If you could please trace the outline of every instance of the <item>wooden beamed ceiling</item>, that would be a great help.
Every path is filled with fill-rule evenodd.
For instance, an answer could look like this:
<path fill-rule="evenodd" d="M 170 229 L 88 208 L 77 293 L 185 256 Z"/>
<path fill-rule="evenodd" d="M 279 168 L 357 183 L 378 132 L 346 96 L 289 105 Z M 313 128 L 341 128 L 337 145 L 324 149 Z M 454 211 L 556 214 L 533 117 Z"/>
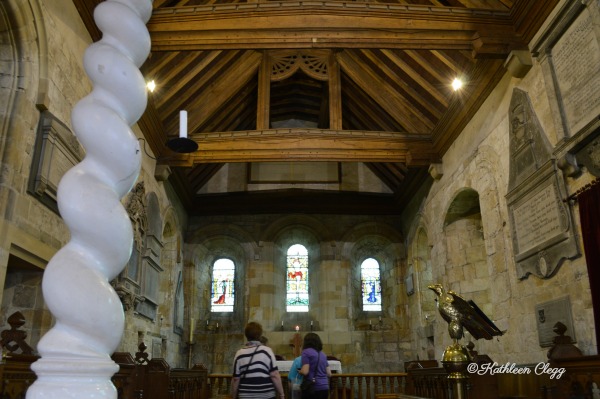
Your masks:
<path fill-rule="evenodd" d="M 398 0 L 359 2 L 330 0 L 322 1 L 153 0 L 154 13 L 148 24 L 153 50 L 141 70 L 145 77 L 157 81 L 157 90 L 149 95 L 147 111 L 138 123 L 159 163 L 172 169 L 170 181 L 191 214 L 274 212 L 399 213 L 423 183 L 430 184 L 427 169 L 440 159 L 506 72 L 503 64 L 512 50 L 524 49 L 559 0 Z M 392 194 L 368 195 L 364 193 L 283 190 L 198 195 L 225 163 L 266 161 L 316 161 L 361 162 L 391 190 Z M 193 154 L 177 154 L 164 145 L 179 132 L 179 110 L 188 110 L 188 135 L 200 145 Z M 102 0 L 73 0 L 94 41 L 102 37 L 92 18 L 93 9 Z M 453 93 L 449 84 L 457 75 L 467 81 L 463 91 Z"/>

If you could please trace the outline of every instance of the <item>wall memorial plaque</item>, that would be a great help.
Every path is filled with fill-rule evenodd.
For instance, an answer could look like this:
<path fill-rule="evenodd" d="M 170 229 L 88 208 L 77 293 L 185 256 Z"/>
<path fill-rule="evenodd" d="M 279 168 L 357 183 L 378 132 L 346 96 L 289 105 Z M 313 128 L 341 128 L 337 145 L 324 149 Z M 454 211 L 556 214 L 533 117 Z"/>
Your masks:
<path fill-rule="evenodd" d="M 509 141 L 510 159 L 509 189 L 507 199 L 515 260 L 518 277 L 523 279 L 532 274 L 541 278 L 548 278 L 555 274 L 564 259 L 572 258 L 579 255 L 575 238 L 570 208 L 561 199 L 565 197 L 564 180 L 551 155 L 551 146 L 540 125 L 526 92 L 519 89 L 514 89 L 509 111 L 510 125 L 510 137 Z"/>
<path fill-rule="evenodd" d="M 559 90 L 561 94 L 562 104 L 567 125 L 571 134 L 579 131 L 592 119 L 600 115 L 600 48 L 598 38 L 594 31 L 592 16 L 587 8 L 580 13 L 562 35 L 551 50 L 553 64 Z"/>
<path fill-rule="evenodd" d="M 513 209 L 514 224 L 516 236 L 517 252 L 522 254 L 552 240 L 563 231 L 568 230 L 566 211 L 561 202 L 557 185 L 550 181 L 519 201 L 514 204 Z"/>
<path fill-rule="evenodd" d="M 589 128 L 600 115 L 600 28 L 600 4 L 596 1 L 570 1 L 565 3 L 533 46 L 533 54 L 538 57 L 544 68 L 544 76 L 547 86 L 555 90 L 549 90 L 549 99 L 552 106 L 556 107 L 557 124 L 561 125 L 564 132 L 565 137 L 571 137 Z"/>
<path fill-rule="evenodd" d="M 573 325 L 570 300 L 568 296 L 566 297 L 536 305 L 535 310 L 536 323 L 538 331 L 539 343 L 541 347 L 547 347 L 552 346 L 554 337 L 557 335 L 553 330 L 556 323 L 561 321 L 567 328 L 565 335 L 570 336 L 574 342 L 576 342 L 575 331 Z"/>
<path fill-rule="evenodd" d="M 59 181 L 65 173 L 84 158 L 85 153 L 83 148 L 68 127 L 48 111 L 44 111 L 40 116 L 31 172 L 27 191 L 55 212 L 58 213 L 56 198 Z"/>

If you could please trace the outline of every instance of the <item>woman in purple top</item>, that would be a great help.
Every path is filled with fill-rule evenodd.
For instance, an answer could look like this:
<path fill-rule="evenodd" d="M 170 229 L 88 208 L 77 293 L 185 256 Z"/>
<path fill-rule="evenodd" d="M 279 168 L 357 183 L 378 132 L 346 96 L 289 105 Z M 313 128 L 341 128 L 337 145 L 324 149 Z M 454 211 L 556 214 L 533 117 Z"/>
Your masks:
<path fill-rule="evenodd" d="M 302 392 L 302 399 L 327 399 L 329 392 L 329 378 L 331 374 L 326 355 L 322 351 L 322 342 L 319 336 L 315 333 L 306 333 L 303 342 L 303 349 L 301 354 L 302 364 L 300 372 L 304 377 L 315 381 L 315 390 L 313 395 L 305 391 Z"/>

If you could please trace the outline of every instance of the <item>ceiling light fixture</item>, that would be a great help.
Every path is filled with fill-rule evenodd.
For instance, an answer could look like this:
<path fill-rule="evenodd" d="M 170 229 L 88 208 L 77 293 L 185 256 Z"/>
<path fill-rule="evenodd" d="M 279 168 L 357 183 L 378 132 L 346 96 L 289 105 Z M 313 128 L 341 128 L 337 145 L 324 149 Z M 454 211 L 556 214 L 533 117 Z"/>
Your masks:
<path fill-rule="evenodd" d="M 454 91 L 458 91 L 461 87 L 462 89 L 463 84 L 462 80 L 459 78 L 455 78 L 452 83 L 452 89 L 453 87 Z"/>
<path fill-rule="evenodd" d="M 152 80 L 148 82 L 147 82 L 146 86 L 149 91 L 152 92 L 155 90 L 156 86 L 155 82 L 156 81 Z"/>
<path fill-rule="evenodd" d="M 179 137 L 171 139 L 166 143 L 167 147 L 173 151 L 179 153 L 190 153 L 194 152 L 198 149 L 198 145 L 194 140 L 187 138 L 187 111 L 183 110 L 180 113 L 180 133 Z"/>

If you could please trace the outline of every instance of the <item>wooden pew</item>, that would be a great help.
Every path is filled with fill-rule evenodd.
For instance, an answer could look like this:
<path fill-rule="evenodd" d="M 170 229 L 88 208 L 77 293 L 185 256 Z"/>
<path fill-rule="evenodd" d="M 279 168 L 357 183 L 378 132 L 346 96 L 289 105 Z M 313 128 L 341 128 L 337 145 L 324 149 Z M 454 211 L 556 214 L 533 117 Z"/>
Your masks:
<path fill-rule="evenodd" d="M 543 388 L 543 399 L 550 399 L 575 398 L 594 398 L 600 395 L 600 355 L 593 355 L 591 356 L 583 356 L 551 360 L 549 365 L 560 372 L 564 371 L 559 378 L 554 378 L 549 380 L 548 385 Z"/>
<path fill-rule="evenodd" d="M 35 373 L 31 369 L 31 364 L 40 358 L 33 354 L 33 350 L 25 341 L 27 335 L 26 331 L 19 329 L 25 324 L 25 320 L 23 316 L 20 312 L 14 312 L 7 320 L 11 328 L 0 332 L 0 348 L 2 351 L 2 361 L 0 365 L 0 397 L 4 399 L 24 399 L 28 387 L 35 381 L 36 377 Z"/>
<path fill-rule="evenodd" d="M 567 327 L 562 323 L 557 321 L 552 330 L 557 334 L 553 339 L 553 345 L 548 352 L 549 362 L 543 388 L 543 399 L 579 398 L 595 398 L 600 397 L 600 355 L 584 356 L 580 349 L 575 346 L 571 337 L 566 335 Z"/>
<path fill-rule="evenodd" d="M 141 399 L 143 392 L 142 387 L 138 387 L 137 376 L 138 372 L 136 363 L 131 354 L 124 352 L 116 352 L 111 356 L 112 360 L 119 365 L 119 370 L 113 376 L 111 380 L 117 391 L 117 399 Z"/>
<path fill-rule="evenodd" d="M 12 354 L 7 354 L 2 365 L 0 363 L 0 397 L 4 399 L 24 399 L 28 388 L 36 379 L 36 375 L 31 369 L 31 364 L 36 361 L 39 357 L 34 355 Z"/>
<path fill-rule="evenodd" d="M 160 358 L 148 359 L 145 344 L 141 343 L 134 359 L 129 353 L 115 353 L 112 358 L 120 367 L 119 372 L 113 376 L 113 383 L 117 389 L 119 399 L 209 399 L 208 370 L 202 365 L 198 364 L 190 369 L 172 369 L 166 361 Z"/>
<path fill-rule="evenodd" d="M 171 369 L 167 362 L 162 359 L 154 359 L 149 361 L 148 365 L 141 367 L 139 378 L 143 378 L 143 399 L 206 399 L 207 395 L 207 369 L 201 365 L 197 365 L 190 369 Z"/>

